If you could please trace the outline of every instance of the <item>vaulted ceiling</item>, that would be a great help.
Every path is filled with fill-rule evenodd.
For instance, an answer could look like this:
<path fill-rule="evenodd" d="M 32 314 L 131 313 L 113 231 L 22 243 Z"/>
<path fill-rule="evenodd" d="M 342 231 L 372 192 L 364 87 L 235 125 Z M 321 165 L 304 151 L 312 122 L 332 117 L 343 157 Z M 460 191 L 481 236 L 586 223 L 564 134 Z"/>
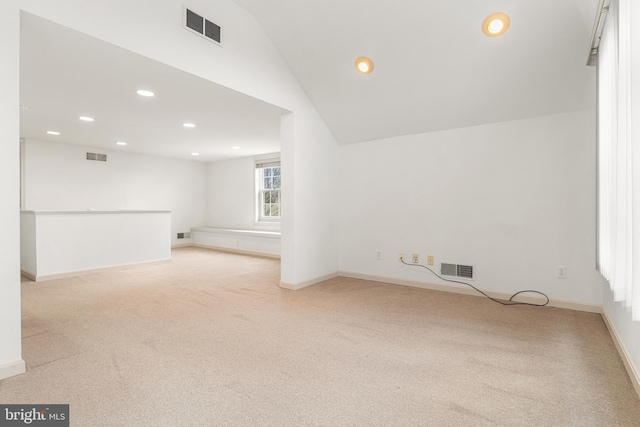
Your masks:
<path fill-rule="evenodd" d="M 340 145 L 405 135 L 574 111 L 595 106 L 595 69 L 585 65 L 598 0 L 233 0 L 259 21 Z M 286 111 L 24 12 L 23 12 L 21 42 L 21 102 L 30 108 L 21 112 L 21 137 L 122 149 L 113 144 L 122 138 L 131 144 L 123 149 L 186 159 L 199 152 L 198 160 L 209 161 L 279 151 L 279 117 Z M 503 37 L 489 38 L 480 30 L 484 18 L 496 10 L 509 14 L 512 25 Z M 375 63 L 374 73 L 364 76 L 357 73 L 353 63 L 358 56 L 369 56 Z M 151 84 L 159 94 L 151 104 L 140 99 L 133 91 L 141 84 Z M 50 127 L 64 131 L 63 139 L 44 134 Z M 90 124 L 77 121 L 80 115 L 94 115 L 97 121 Z M 183 121 L 196 121 L 196 129 L 182 128 Z"/>
<path fill-rule="evenodd" d="M 594 107 L 595 99 L 595 69 L 585 65 L 598 0 L 321 0 L 235 0 L 261 23 L 339 143 L 345 144 L 418 133 L 567 112 Z M 497 10 L 510 15 L 511 27 L 502 37 L 492 38 L 485 36 L 481 30 L 483 19 Z M 355 73 L 354 60 L 363 55 L 371 58 L 376 65 L 372 74 L 365 76 Z"/>

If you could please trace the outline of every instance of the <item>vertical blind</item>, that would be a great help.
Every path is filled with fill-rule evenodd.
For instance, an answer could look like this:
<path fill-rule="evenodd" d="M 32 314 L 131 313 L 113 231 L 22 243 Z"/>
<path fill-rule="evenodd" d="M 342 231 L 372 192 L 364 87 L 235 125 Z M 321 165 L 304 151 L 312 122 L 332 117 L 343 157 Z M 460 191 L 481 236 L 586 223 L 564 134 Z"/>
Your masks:
<path fill-rule="evenodd" d="M 629 0 L 611 0 L 598 51 L 598 268 L 610 285 L 616 301 L 623 301 L 632 311 L 633 320 L 640 320 L 640 243 L 640 206 L 634 207 L 634 200 L 637 206 L 640 202 L 640 185 L 634 185 L 634 168 L 640 177 L 640 162 L 634 161 L 631 107 L 631 52 Z"/>

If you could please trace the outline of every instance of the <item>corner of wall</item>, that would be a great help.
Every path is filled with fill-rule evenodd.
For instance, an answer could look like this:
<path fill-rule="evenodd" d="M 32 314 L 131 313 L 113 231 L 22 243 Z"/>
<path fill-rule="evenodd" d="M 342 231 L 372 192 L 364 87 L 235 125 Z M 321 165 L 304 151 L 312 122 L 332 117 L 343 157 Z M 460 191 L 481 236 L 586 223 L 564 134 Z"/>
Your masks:
<path fill-rule="evenodd" d="M 20 359 L 17 361 L 13 362 L 0 366 L 0 380 L 6 379 L 14 376 L 22 374 L 26 372 L 26 365 L 24 360 Z"/>
<path fill-rule="evenodd" d="M 338 277 L 338 271 L 320 276 L 306 281 L 295 283 L 280 281 L 279 286 L 281 288 L 291 290 L 297 290 L 328 280 Z"/>

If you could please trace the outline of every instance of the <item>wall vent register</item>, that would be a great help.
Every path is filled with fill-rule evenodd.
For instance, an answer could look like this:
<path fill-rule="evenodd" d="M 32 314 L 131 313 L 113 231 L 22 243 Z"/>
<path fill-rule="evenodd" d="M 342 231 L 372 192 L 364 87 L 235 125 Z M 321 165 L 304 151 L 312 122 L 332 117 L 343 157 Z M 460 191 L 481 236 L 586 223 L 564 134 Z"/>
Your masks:
<path fill-rule="evenodd" d="M 86 158 L 87 160 L 98 161 L 106 162 L 107 160 L 107 156 L 106 154 L 92 153 L 87 152 L 86 154 Z"/>
<path fill-rule="evenodd" d="M 183 15 L 183 27 L 218 44 L 221 44 L 221 27 L 218 25 L 208 20 L 202 16 L 185 7 Z"/>
<path fill-rule="evenodd" d="M 441 275 L 445 276 L 449 276 L 470 279 L 474 279 L 474 270 L 473 266 L 468 265 L 464 265 L 445 263 L 441 263 Z"/>

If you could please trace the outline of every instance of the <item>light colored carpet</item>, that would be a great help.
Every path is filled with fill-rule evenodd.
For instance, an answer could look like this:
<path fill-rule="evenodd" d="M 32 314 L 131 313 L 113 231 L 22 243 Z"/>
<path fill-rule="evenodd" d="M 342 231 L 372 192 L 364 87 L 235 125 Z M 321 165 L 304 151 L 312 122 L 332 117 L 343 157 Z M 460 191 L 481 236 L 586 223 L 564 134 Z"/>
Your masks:
<path fill-rule="evenodd" d="M 640 404 L 600 315 L 551 308 L 503 307 L 485 299 L 351 279 L 338 278 L 297 291 L 278 289 L 279 261 L 191 248 L 182 248 L 173 252 L 173 262 L 41 283 L 23 282 L 23 354 L 28 366 L 28 373 L 0 382 L 0 403 L 70 403 L 71 426 L 586 426 L 640 426 Z"/>

